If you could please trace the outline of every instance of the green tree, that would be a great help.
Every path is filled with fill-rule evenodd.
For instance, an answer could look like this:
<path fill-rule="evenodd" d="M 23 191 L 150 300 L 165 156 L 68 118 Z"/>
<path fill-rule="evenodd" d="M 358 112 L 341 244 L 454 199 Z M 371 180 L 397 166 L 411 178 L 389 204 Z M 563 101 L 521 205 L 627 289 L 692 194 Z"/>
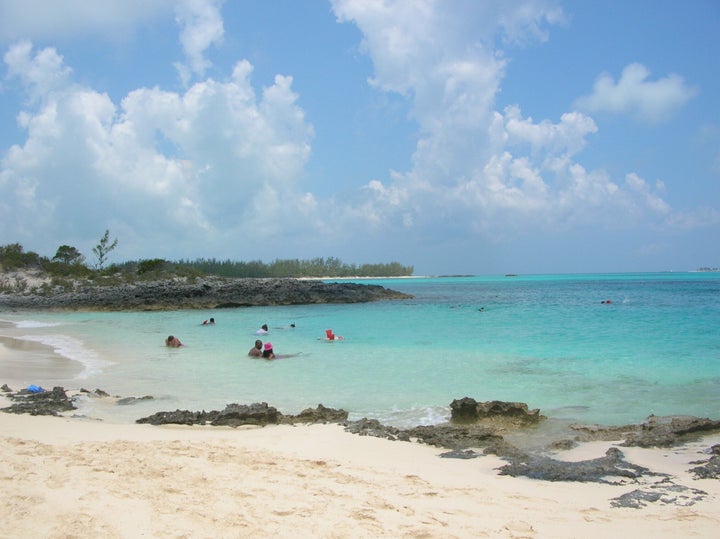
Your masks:
<path fill-rule="evenodd" d="M 74 247 L 66 245 L 61 245 L 52 259 L 53 262 L 60 262 L 69 265 L 78 264 L 83 264 L 86 258 Z"/>
<path fill-rule="evenodd" d="M 104 235 L 99 242 L 93 249 L 93 252 L 97 258 L 96 269 L 101 269 L 104 265 L 107 260 L 107 257 L 110 252 L 115 249 L 118 243 L 117 237 L 111 244 L 109 237 L 109 230 L 106 230 Z"/>

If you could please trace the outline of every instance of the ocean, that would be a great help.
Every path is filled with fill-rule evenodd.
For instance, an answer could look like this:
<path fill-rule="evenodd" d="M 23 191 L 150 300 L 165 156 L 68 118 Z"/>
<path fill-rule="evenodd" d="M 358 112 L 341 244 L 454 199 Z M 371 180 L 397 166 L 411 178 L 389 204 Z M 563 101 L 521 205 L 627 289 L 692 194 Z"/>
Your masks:
<path fill-rule="evenodd" d="M 319 404 L 348 411 L 351 420 L 367 417 L 398 428 L 447 422 L 452 400 L 469 396 L 479 401 L 498 400 L 524 402 L 555 421 L 616 425 L 641 422 L 650 415 L 684 414 L 720 419 L 720 272 L 483 276 L 357 280 L 412 294 L 415 298 L 364 304 L 261 307 L 190 311 L 94 313 L 0 312 L 0 336 L 43 343 L 53 348 L 57 360 L 76 362 L 73 376 L 62 378 L 29 364 L 26 370 L 34 376 L 22 383 L 53 387 L 100 389 L 117 396 L 154 397 L 122 406 L 87 398 L 77 413 L 117 422 L 130 422 L 161 410 L 220 410 L 230 403 L 266 402 L 288 415 Z M 248 358 L 247 353 L 257 338 L 271 342 L 280 358 L 272 361 Z M 179 349 L 165 348 L 164 339 L 172 333 L 186 345 Z M 326 328 L 345 339 L 324 341 Z M 254 333 L 263 324 L 269 325 L 269 335 L 260 337 Z M 21 361 L 41 361 L 35 354 L 19 355 Z M 201 324 L 213 316 L 215 325 Z"/>

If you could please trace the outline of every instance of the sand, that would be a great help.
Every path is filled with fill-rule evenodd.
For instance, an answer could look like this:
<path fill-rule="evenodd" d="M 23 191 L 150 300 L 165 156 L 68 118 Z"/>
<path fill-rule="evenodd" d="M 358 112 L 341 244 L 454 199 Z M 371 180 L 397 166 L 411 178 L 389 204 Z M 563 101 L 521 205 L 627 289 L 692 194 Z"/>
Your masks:
<path fill-rule="evenodd" d="M 0 478 L 2 537 L 32 536 L 37 537 L 393 537 L 583 537 L 717 537 L 720 520 L 720 480 L 695 480 L 687 472 L 690 461 L 708 458 L 701 451 L 720 437 L 672 449 L 621 448 L 629 461 L 669 474 L 673 483 L 707 493 L 691 506 L 681 493 L 673 503 L 654 502 L 637 509 L 611 507 L 611 499 L 662 480 L 658 478 L 642 479 L 642 484 L 556 483 L 496 475 L 503 461 L 491 455 L 470 460 L 439 458 L 442 450 L 410 442 L 396 442 L 346 433 L 339 425 L 271 426 L 262 428 L 182 427 L 117 424 L 78 418 L 36 417 L 0 413 Z M 610 443 L 590 443 L 558 456 L 573 461 L 601 456 Z"/>

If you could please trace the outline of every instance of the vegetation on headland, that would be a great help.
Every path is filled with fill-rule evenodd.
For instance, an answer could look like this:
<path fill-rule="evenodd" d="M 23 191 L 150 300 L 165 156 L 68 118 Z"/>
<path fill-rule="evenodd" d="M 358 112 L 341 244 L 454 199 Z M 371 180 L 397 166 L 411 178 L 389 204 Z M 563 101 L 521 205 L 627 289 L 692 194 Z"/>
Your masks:
<path fill-rule="evenodd" d="M 0 246 L 0 269 L 4 272 L 31 272 L 46 279 L 40 287 L 31 287 L 22 276 L 0 280 L 0 292 L 20 292 L 32 288 L 39 288 L 34 292 L 74 288 L 79 280 L 102 286 L 123 283 L 177 278 L 192 279 L 208 276 L 232 278 L 336 278 L 362 276 L 367 277 L 391 277 L 412 275 L 413 266 L 404 266 L 396 262 L 377 264 L 346 264 L 335 258 L 317 258 L 309 260 L 276 260 L 270 263 L 207 259 L 170 261 L 162 259 L 144 259 L 106 265 L 108 254 L 117 246 L 117 239 L 111 241 L 107 230 L 94 250 L 95 260 L 93 264 L 88 264 L 84 255 L 74 247 L 66 245 L 59 246 L 54 256 L 49 258 L 31 251 L 27 251 L 18 243 Z"/>

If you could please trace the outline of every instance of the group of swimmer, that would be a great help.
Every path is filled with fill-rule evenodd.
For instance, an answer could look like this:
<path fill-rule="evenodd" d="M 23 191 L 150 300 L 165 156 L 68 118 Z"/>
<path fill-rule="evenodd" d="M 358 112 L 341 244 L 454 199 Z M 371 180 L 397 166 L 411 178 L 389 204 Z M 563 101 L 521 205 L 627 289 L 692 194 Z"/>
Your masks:
<path fill-rule="evenodd" d="M 269 360 L 278 358 L 274 352 L 272 343 L 257 339 L 248 353 L 248 357 L 267 359 Z M 165 346 L 172 348 L 179 348 L 185 345 L 175 335 L 169 335 L 165 340 Z M 335 335 L 332 329 L 327 329 L 325 332 L 326 336 L 323 340 L 329 341 L 344 340 L 344 337 Z M 258 335 L 267 335 L 269 331 L 267 324 L 263 324 L 255 333 Z M 215 319 L 211 318 L 202 322 L 202 325 L 215 325 Z M 280 356 L 282 357 L 291 357 L 296 354 L 291 355 Z M 290 327 L 294 328 L 295 324 L 291 322 Z"/>

